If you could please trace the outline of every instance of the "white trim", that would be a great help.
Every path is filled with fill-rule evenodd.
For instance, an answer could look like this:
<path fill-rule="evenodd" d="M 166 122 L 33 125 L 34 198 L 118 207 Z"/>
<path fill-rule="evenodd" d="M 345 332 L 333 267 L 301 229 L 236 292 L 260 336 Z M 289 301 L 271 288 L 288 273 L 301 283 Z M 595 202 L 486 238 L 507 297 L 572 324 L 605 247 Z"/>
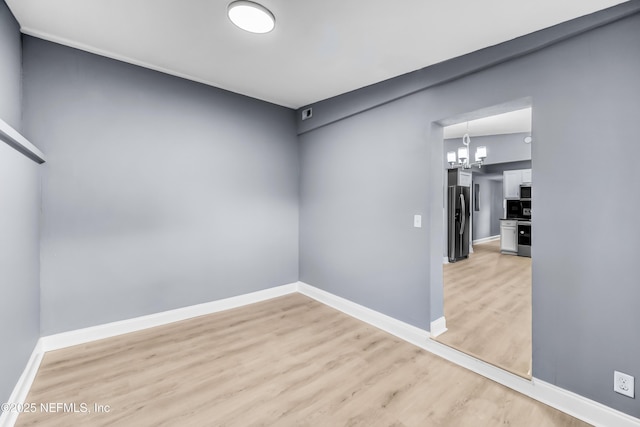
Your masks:
<path fill-rule="evenodd" d="M 496 382 L 595 426 L 640 427 L 640 419 L 631 416 L 559 387 L 534 378 L 530 381 L 442 344 L 429 338 L 429 332 L 423 330 L 319 289 L 305 283 L 299 282 L 298 288 L 299 292 L 367 323 L 379 328 L 423 349 Z"/>
<path fill-rule="evenodd" d="M 293 283 L 224 299 L 162 312 L 139 317 L 57 334 L 43 337 L 42 342 L 43 351 L 50 351 L 90 342 L 123 334 L 142 330 L 175 322 L 239 307 L 296 292 L 298 283 Z"/>
<path fill-rule="evenodd" d="M 58 36 L 28 27 L 20 27 L 21 33 L 52 42 L 101 56 L 152 70 L 177 77 L 240 94 L 252 98 L 275 104 L 276 101 L 252 94 L 245 93 L 237 88 L 206 79 L 200 78 L 187 73 L 179 72 L 144 61 L 135 59 L 106 50 Z M 295 110 L 299 107 L 292 104 L 285 103 L 281 104 L 279 100 L 277 104 Z"/>
<path fill-rule="evenodd" d="M 16 130 L 2 119 L 0 119 L 0 140 L 6 141 L 6 143 L 32 160 L 40 164 L 45 162 L 44 154 L 34 145 Z"/>
<path fill-rule="evenodd" d="M 449 264 L 449 260 L 448 257 L 443 257 L 443 264 Z"/>
<path fill-rule="evenodd" d="M 7 402 L 19 404 L 24 403 L 37 373 L 44 354 L 42 347 L 42 341 L 40 338 L 36 344 L 32 353 L 23 372 L 15 386 Z M 14 426 L 20 413 L 17 411 L 10 411 L 8 412 L 0 411 L 0 426 L 6 426 L 4 427 Z"/>
<path fill-rule="evenodd" d="M 432 338 L 434 338 L 438 336 L 447 331 L 446 322 L 446 320 L 444 316 L 441 317 L 431 322 L 430 327 L 430 334 Z"/>
<path fill-rule="evenodd" d="M 433 340 L 429 340 L 420 347 L 465 368 L 514 390 L 540 402 L 548 405 L 594 426 L 640 427 L 640 419 L 631 416 L 567 390 L 536 378 L 530 381 L 449 347 Z"/>
<path fill-rule="evenodd" d="M 640 426 L 640 419 L 621 412 L 595 401 L 541 380 L 534 378 L 533 380 L 538 392 L 533 398 L 548 405 L 559 409 L 566 413 L 595 426 L 637 427 Z"/>
<path fill-rule="evenodd" d="M 477 244 L 486 243 L 492 241 L 499 240 L 501 236 L 499 235 L 493 235 L 495 236 L 490 236 L 488 237 L 475 240 L 473 240 L 472 244 Z"/>
<path fill-rule="evenodd" d="M 302 282 L 298 282 L 298 292 L 362 321 L 416 345 L 425 341 L 429 336 L 429 332 L 373 310 L 327 292 Z"/>
<path fill-rule="evenodd" d="M 44 337 L 38 341 L 24 371 L 10 396 L 9 403 L 24 403 L 45 352 L 161 325 L 243 306 L 296 292 L 300 293 L 393 335 L 458 365 L 595 426 L 640 427 L 640 419 L 631 416 L 569 391 L 535 378 L 530 381 L 489 364 L 430 339 L 429 332 L 327 292 L 302 282 L 298 282 L 230 298 L 135 318 Z M 0 426 L 10 427 L 14 425 L 18 417 L 17 413 L 8 412 L 0 414 Z M 439 327 L 446 326 L 445 318 L 441 317 L 430 324 L 435 336 Z"/>

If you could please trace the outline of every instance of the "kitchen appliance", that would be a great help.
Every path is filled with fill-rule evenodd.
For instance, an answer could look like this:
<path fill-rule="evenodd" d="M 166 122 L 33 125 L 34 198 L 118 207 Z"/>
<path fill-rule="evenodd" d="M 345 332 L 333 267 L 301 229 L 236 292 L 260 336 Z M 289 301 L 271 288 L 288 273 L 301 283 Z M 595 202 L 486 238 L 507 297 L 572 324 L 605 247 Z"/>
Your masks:
<path fill-rule="evenodd" d="M 522 210 L 522 202 L 519 200 L 515 200 L 508 199 L 506 202 L 506 219 L 520 219 L 523 217 Z"/>
<path fill-rule="evenodd" d="M 531 220 L 531 200 L 506 200 L 506 219 L 522 219 Z"/>
<path fill-rule="evenodd" d="M 531 220 L 531 200 L 522 200 L 520 201 L 521 209 L 521 216 L 520 218 Z"/>
<path fill-rule="evenodd" d="M 449 262 L 455 262 L 468 257 L 470 240 L 470 201 L 471 173 L 460 169 L 448 170 L 448 256 Z"/>
<path fill-rule="evenodd" d="M 520 185 L 520 200 L 531 200 L 531 185 L 529 184 L 524 184 Z"/>
<path fill-rule="evenodd" d="M 531 257 L 531 221 L 518 221 L 517 224 L 518 256 Z"/>

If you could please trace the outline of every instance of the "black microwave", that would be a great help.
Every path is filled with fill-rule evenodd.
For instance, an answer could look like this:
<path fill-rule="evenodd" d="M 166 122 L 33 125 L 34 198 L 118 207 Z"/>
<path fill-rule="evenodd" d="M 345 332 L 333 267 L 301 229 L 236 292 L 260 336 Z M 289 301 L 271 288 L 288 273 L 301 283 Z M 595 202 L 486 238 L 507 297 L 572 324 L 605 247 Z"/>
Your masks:
<path fill-rule="evenodd" d="M 519 219 L 523 218 L 522 208 L 522 204 L 520 200 L 506 200 L 506 219 Z"/>
<path fill-rule="evenodd" d="M 520 188 L 520 199 L 523 200 L 531 200 L 531 186 L 529 185 L 521 185 Z"/>
<path fill-rule="evenodd" d="M 506 219 L 531 219 L 531 200 L 512 200 L 506 200 Z"/>

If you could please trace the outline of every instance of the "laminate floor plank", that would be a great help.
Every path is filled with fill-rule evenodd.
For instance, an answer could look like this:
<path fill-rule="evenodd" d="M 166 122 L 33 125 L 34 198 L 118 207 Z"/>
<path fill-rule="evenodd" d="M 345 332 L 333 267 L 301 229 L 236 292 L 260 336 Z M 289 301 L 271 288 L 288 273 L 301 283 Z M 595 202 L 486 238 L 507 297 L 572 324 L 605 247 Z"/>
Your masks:
<path fill-rule="evenodd" d="M 582 422 L 469 371 L 302 295 L 294 294 L 252 305 L 56 351 L 46 353 L 27 400 L 36 404 L 50 402 L 85 404 L 92 410 L 95 403 L 111 406 L 109 413 L 44 413 L 40 411 L 19 415 L 17 426 L 370 426 L 585 426 Z"/>
<path fill-rule="evenodd" d="M 444 312 L 448 330 L 435 339 L 440 342 L 525 378 L 531 378 L 532 353 L 531 286 L 531 258 L 500 254 L 499 241 L 494 241 L 474 245 L 474 251 L 468 259 L 444 265 L 443 272 Z"/>

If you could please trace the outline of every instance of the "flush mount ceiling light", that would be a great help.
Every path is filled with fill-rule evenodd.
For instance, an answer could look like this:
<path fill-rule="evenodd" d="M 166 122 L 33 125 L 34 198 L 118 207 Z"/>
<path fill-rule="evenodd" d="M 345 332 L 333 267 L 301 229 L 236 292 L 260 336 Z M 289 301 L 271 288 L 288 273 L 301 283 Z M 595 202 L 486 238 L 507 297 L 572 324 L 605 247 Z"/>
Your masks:
<path fill-rule="evenodd" d="M 275 23 L 275 18 L 271 12 L 260 4 L 249 1 L 236 1 L 229 4 L 228 9 L 228 15 L 230 20 L 238 27 L 246 31 L 254 33 L 267 33 L 273 30 Z"/>

